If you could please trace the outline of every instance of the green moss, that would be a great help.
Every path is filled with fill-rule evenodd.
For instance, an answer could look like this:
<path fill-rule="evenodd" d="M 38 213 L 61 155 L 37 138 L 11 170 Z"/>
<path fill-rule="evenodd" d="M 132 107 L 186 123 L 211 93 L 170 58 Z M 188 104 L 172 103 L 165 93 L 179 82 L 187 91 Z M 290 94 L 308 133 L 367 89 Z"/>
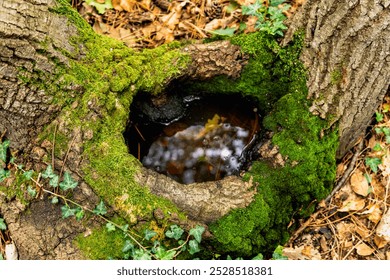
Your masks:
<path fill-rule="evenodd" d="M 61 51 L 69 60 L 69 67 L 61 64 L 56 64 L 56 73 L 60 74 L 53 79 L 45 81 L 22 75 L 25 83 L 37 83 L 53 96 L 53 103 L 61 108 L 60 119 L 65 120 L 67 126 L 65 131 L 71 132 L 80 128 L 84 131 L 89 131 L 93 138 L 84 143 L 82 158 L 88 163 L 83 165 L 84 179 L 102 199 L 113 207 L 130 224 L 135 225 L 139 219 L 151 221 L 154 208 L 161 208 L 165 214 L 177 213 L 181 219 L 187 219 L 173 203 L 150 193 L 146 187 L 136 184 L 134 177 L 140 166 L 139 161 L 129 154 L 122 134 L 128 122 L 130 106 L 133 97 L 136 93 L 146 91 L 157 95 L 162 90 L 165 82 L 177 76 L 190 61 L 188 54 L 179 53 L 178 44 L 171 44 L 152 50 L 138 52 L 128 48 L 122 42 L 96 34 L 91 28 L 65 0 L 59 0 L 53 12 L 67 17 L 69 21 L 77 27 L 78 34 L 71 38 L 71 43 L 74 48 L 73 52 Z M 78 243 L 88 257 L 95 258 L 118 257 L 113 253 L 103 253 L 102 244 L 118 243 L 117 236 L 102 231 L 95 232 L 96 239 L 92 238 L 84 243 L 81 237 Z M 63 158 L 72 142 L 72 133 L 63 133 L 58 130 L 55 139 L 55 157 Z M 56 124 L 52 123 L 46 127 L 40 135 L 41 142 L 46 139 L 52 142 Z M 67 90 L 75 85 L 82 85 L 75 93 Z M 96 247 L 93 242 L 99 243 Z M 99 115 L 97 119 L 92 116 Z M 47 158 L 48 163 L 52 159 Z"/>
<path fill-rule="evenodd" d="M 119 259 L 123 259 L 122 249 L 124 245 L 125 241 L 123 232 L 119 230 L 109 232 L 103 225 L 102 227 L 94 228 L 89 236 L 86 237 L 80 234 L 75 240 L 76 244 L 80 249 L 85 258 L 95 260 Z"/>
<path fill-rule="evenodd" d="M 238 79 L 232 79 L 225 76 L 220 76 L 201 83 L 194 83 L 186 84 L 181 81 L 181 88 L 187 91 L 201 92 L 202 91 L 212 94 L 235 94 L 240 93 L 244 96 L 250 96 L 255 98 L 259 105 L 262 115 L 264 115 L 272 109 L 274 103 L 281 97 L 287 93 L 301 90 L 302 86 L 305 82 L 305 72 L 303 67 L 298 61 L 303 42 L 302 36 L 297 36 L 292 44 L 285 48 L 281 48 L 273 37 L 263 33 L 257 32 L 258 33 L 245 34 L 234 37 L 231 40 L 232 44 L 239 45 L 244 53 L 249 56 L 249 61 Z"/>
<path fill-rule="evenodd" d="M 335 177 L 335 155 L 338 144 L 338 138 L 337 131 L 325 130 L 328 126 L 327 122 L 309 113 L 309 102 L 306 98 L 307 94 L 305 70 L 299 61 L 299 48 L 302 40 L 298 37 L 298 42 L 284 49 L 276 47 L 272 44 L 268 44 L 268 51 L 273 53 L 272 71 L 265 72 L 270 76 L 268 88 L 275 87 L 278 100 L 270 104 L 271 110 L 265 112 L 266 116 L 263 122 L 264 129 L 273 132 L 272 143 L 278 146 L 280 154 L 284 157 L 286 162 L 284 167 L 274 168 L 267 160 L 260 160 L 254 163 L 250 170 L 245 176 L 248 181 L 251 176 L 253 181 L 258 183 L 258 193 L 253 203 L 244 209 L 236 209 L 209 227 L 214 235 L 216 247 L 223 252 L 247 257 L 262 252 L 269 255 L 278 244 L 282 244 L 287 241 L 288 235 L 287 225 L 294 215 L 302 216 L 310 214 L 313 209 L 311 202 L 315 200 L 321 200 L 331 191 Z M 256 47 L 262 44 L 247 45 L 248 41 L 243 41 L 245 48 L 255 59 L 258 53 L 263 59 L 267 57 L 261 53 L 265 50 L 256 51 Z M 262 77 L 268 77 L 263 72 Z M 266 65 L 261 67 L 266 70 Z"/>

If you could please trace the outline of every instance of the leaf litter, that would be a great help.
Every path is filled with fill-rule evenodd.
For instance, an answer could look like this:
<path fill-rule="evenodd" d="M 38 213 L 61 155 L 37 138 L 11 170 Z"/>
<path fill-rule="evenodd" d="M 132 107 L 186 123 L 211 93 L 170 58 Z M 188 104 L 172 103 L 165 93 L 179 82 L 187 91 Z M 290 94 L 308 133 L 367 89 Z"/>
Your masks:
<path fill-rule="evenodd" d="M 73 0 L 72 4 L 97 33 L 106 35 L 122 41 L 128 46 L 135 49 L 152 48 L 178 40 L 202 40 L 216 35 L 225 36 L 230 36 L 239 31 L 247 33 L 255 31 L 256 17 L 242 15 L 242 6 L 254 4 L 257 0 L 131 0 Z M 291 7 L 283 13 L 289 18 L 305 0 L 293 0 L 284 2 Z M 269 5 L 268 0 L 264 4 Z"/>
<path fill-rule="evenodd" d="M 291 259 L 356 260 L 390 260 L 390 210 L 389 206 L 390 164 L 390 112 L 390 96 L 386 96 L 373 118 L 374 125 L 364 138 L 363 149 L 359 154 L 352 173 L 339 191 L 331 197 L 329 204 L 321 203 L 313 215 L 314 219 L 310 219 L 306 221 L 298 221 L 298 226 L 303 228 L 297 235 L 293 235 L 284 249 L 284 253 Z M 337 167 L 337 179 L 340 180 L 350 163 L 356 149 L 352 149 L 341 161 Z M 313 249 L 302 258 L 302 250 L 305 246 Z"/>

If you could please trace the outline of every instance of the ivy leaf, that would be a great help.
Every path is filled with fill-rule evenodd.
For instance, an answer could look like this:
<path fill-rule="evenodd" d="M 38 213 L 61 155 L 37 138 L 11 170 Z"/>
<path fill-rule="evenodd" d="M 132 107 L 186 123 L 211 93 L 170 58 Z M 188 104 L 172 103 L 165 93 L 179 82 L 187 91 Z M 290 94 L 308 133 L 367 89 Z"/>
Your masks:
<path fill-rule="evenodd" d="M 378 123 L 382 121 L 383 121 L 384 117 L 383 119 L 383 114 L 382 114 L 379 112 L 374 113 L 376 114 L 376 120 Z"/>
<path fill-rule="evenodd" d="M 234 34 L 236 30 L 236 28 L 226 28 L 224 29 L 220 29 L 209 31 L 209 33 L 211 33 L 215 35 L 224 36 L 232 37 Z"/>
<path fill-rule="evenodd" d="M 123 226 L 122 225 L 121 229 L 124 233 L 126 236 L 129 226 L 129 224 L 127 224 Z"/>
<path fill-rule="evenodd" d="M 151 260 L 151 257 L 149 253 L 145 251 L 140 249 L 135 249 L 137 250 L 134 250 L 133 256 L 132 256 L 134 260 Z"/>
<path fill-rule="evenodd" d="M 253 258 L 251 259 L 254 260 L 264 260 L 264 256 L 260 253 Z"/>
<path fill-rule="evenodd" d="M 175 250 L 170 251 L 166 251 L 162 246 L 158 247 L 156 252 L 155 255 L 157 259 L 162 260 L 172 260 L 176 252 Z"/>
<path fill-rule="evenodd" d="M 386 136 L 390 136 L 390 128 L 388 127 L 384 127 L 383 126 L 382 131 Z"/>
<path fill-rule="evenodd" d="M 69 189 L 73 189 L 78 186 L 78 182 L 74 180 L 68 172 L 65 172 L 64 175 L 63 181 L 59 184 L 60 188 L 64 191 L 68 190 Z"/>
<path fill-rule="evenodd" d="M 30 171 L 26 171 L 22 174 L 24 175 L 22 175 L 25 180 L 31 180 L 33 174 L 33 170 L 28 170 Z"/>
<path fill-rule="evenodd" d="M 175 240 L 179 240 L 184 232 L 185 231 L 178 226 L 176 225 L 171 225 L 170 228 L 165 234 L 168 238 L 174 238 Z"/>
<path fill-rule="evenodd" d="M 57 196 L 55 196 L 51 199 L 51 203 L 53 204 L 57 204 L 58 202 L 59 201 Z"/>
<path fill-rule="evenodd" d="M 54 178 L 52 177 L 56 174 L 54 174 L 52 166 L 49 164 L 44 172 L 42 172 L 42 178 L 46 179 L 49 178 Z"/>
<path fill-rule="evenodd" d="M 62 218 L 64 219 L 75 215 L 76 209 L 73 209 L 69 207 L 70 206 L 66 204 L 61 207 Z"/>
<path fill-rule="evenodd" d="M 182 246 L 181 249 L 182 252 L 186 251 L 187 247 L 185 244 L 186 242 L 183 240 L 179 240 L 178 243 L 179 246 Z"/>
<path fill-rule="evenodd" d="M 383 149 L 380 144 L 381 143 L 376 143 L 374 147 L 373 146 L 373 151 L 376 151 L 377 152 L 382 150 Z"/>
<path fill-rule="evenodd" d="M 80 207 L 79 207 L 75 209 L 75 216 L 77 221 L 79 221 L 83 218 L 85 213 L 83 209 Z"/>
<path fill-rule="evenodd" d="M 288 257 L 284 256 L 283 253 L 283 246 L 279 246 L 281 245 L 277 246 L 277 247 L 273 253 L 272 258 L 275 260 L 288 260 Z"/>
<path fill-rule="evenodd" d="M 59 181 L 59 176 L 55 174 L 54 175 L 51 179 L 50 178 L 49 185 L 54 188 L 58 187 Z"/>
<path fill-rule="evenodd" d="M 32 197 L 35 198 L 37 194 L 37 193 L 36 189 L 33 188 L 29 185 L 27 189 L 28 194 Z"/>
<path fill-rule="evenodd" d="M 286 1 L 284 0 L 271 0 L 270 2 L 270 6 L 274 7 L 278 7 L 277 6 L 284 3 Z"/>
<path fill-rule="evenodd" d="M 194 228 L 190 229 L 189 234 L 194 237 L 197 242 L 200 243 L 201 243 L 202 237 L 202 235 L 205 230 L 205 228 L 201 226 L 198 225 Z"/>
<path fill-rule="evenodd" d="M 195 240 L 190 240 L 188 244 L 189 246 L 189 253 L 192 255 L 198 252 L 200 252 L 199 243 Z"/>
<path fill-rule="evenodd" d="M 378 169 L 378 165 L 382 163 L 382 160 L 379 158 L 371 158 L 367 157 L 365 160 L 366 165 L 369 166 L 374 173 L 377 173 Z"/>
<path fill-rule="evenodd" d="M 103 215 L 107 213 L 107 209 L 102 199 L 98 205 L 97 205 L 93 211 L 94 214 L 99 215 Z"/>
<path fill-rule="evenodd" d="M 259 9 L 263 7 L 263 5 L 261 1 L 257 0 L 255 3 L 250 5 L 244 6 L 241 7 L 242 11 L 242 15 L 247 15 L 258 16 L 259 14 Z"/>
<path fill-rule="evenodd" d="M 144 238 L 147 240 L 149 240 L 155 236 L 157 235 L 157 233 L 151 230 L 147 229 L 146 229 L 144 234 Z"/>
<path fill-rule="evenodd" d="M 4 219 L 0 218 L 0 230 L 6 230 L 7 229 L 7 225 L 6 224 L 4 221 Z"/>
<path fill-rule="evenodd" d="M 111 222 L 107 222 L 109 223 L 106 223 L 106 227 L 108 232 L 116 231 L 115 230 L 116 228 L 115 227 Z"/>
<path fill-rule="evenodd" d="M 5 163 L 6 163 L 7 155 L 7 151 L 10 144 L 10 141 L 8 140 L 3 141 L 5 142 L 0 143 L 0 160 Z"/>
<path fill-rule="evenodd" d="M 10 171 L 8 170 L 0 169 L 0 182 L 4 181 L 4 180 L 10 176 Z"/>
<path fill-rule="evenodd" d="M 123 245 L 122 252 L 124 253 L 134 250 L 134 246 L 132 242 L 130 240 L 126 239 L 125 242 L 124 247 Z"/>

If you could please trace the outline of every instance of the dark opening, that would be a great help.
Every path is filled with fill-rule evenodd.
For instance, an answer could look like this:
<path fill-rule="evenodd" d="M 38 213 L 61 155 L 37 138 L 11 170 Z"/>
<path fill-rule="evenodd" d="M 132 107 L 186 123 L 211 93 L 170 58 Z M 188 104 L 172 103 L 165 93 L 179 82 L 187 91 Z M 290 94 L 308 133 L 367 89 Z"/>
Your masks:
<path fill-rule="evenodd" d="M 197 95 L 166 95 L 153 98 L 145 94 L 137 96 L 133 102 L 131 108 L 130 121 L 124 134 L 130 153 L 140 160 L 144 166 L 166 175 L 181 183 L 187 184 L 195 182 L 201 182 L 217 180 L 229 175 L 237 175 L 246 168 L 256 153 L 260 138 L 260 126 L 261 120 L 258 109 L 253 101 L 238 95 L 209 95 L 205 94 Z"/>

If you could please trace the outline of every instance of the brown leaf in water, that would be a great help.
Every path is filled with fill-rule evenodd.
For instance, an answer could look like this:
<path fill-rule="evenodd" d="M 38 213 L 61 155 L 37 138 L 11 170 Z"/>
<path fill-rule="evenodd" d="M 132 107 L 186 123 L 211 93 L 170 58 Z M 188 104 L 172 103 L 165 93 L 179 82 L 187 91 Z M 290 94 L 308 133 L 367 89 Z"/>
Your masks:
<path fill-rule="evenodd" d="M 375 250 L 367 245 L 368 244 L 362 243 L 357 246 L 356 247 L 356 251 L 358 255 L 363 256 L 368 256 L 372 254 Z"/>

